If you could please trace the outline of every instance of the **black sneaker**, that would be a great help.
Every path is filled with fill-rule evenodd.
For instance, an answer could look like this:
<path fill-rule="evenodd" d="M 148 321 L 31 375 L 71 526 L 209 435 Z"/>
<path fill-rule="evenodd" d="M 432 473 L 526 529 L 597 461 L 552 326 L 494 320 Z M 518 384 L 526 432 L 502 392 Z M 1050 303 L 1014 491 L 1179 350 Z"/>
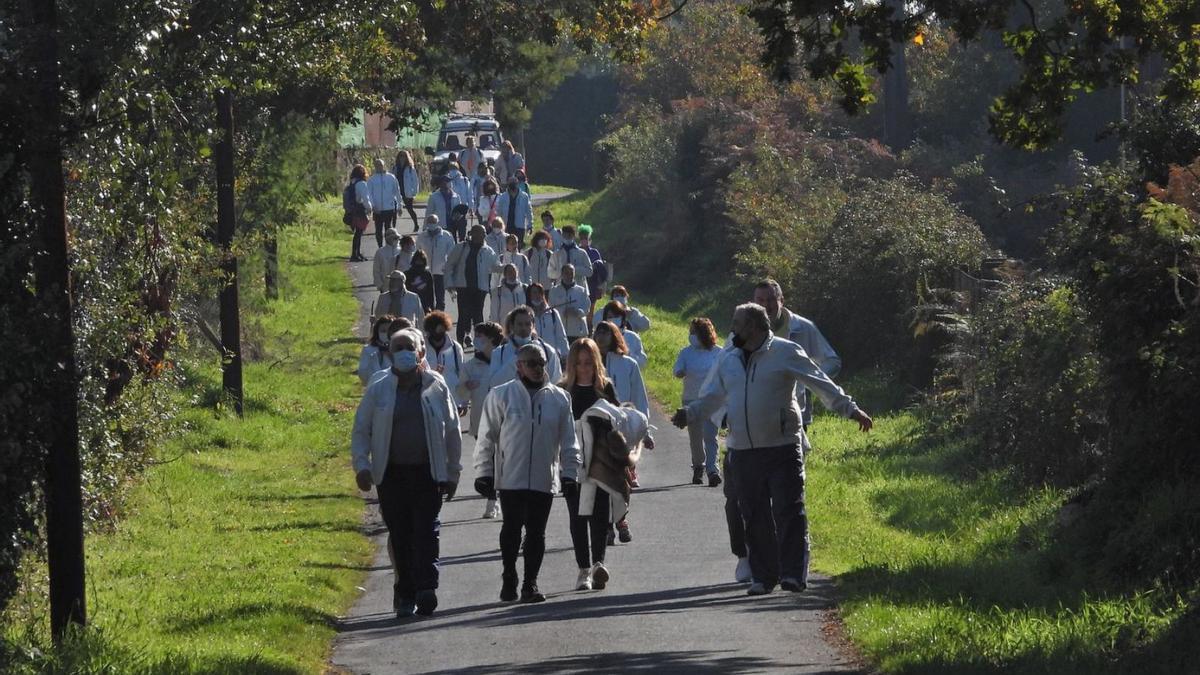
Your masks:
<path fill-rule="evenodd" d="M 407 618 L 413 616 L 416 610 L 415 597 L 402 593 L 398 584 L 393 586 L 393 609 L 396 614 L 397 618 Z"/>
<path fill-rule="evenodd" d="M 787 591 L 797 593 L 805 591 L 807 587 L 807 584 L 793 577 L 784 577 L 779 584 L 780 588 Z"/>
<path fill-rule="evenodd" d="M 722 479 L 719 473 L 714 471 L 708 475 L 708 487 L 719 487 L 722 483 Z"/>
<path fill-rule="evenodd" d="M 503 576 L 502 587 L 500 594 L 500 600 L 503 602 L 513 602 L 518 599 L 517 588 L 517 579 L 515 574 L 511 577 Z"/>
<path fill-rule="evenodd" d="M 692 484 L 699 485 L 703 483 L 702 477 L 703 477 L 703 467 L 693 467 Z"/>
<path fill-rule="evenodd" d="M 627 522 L 622 521 L 617 524 L 618 538 L 621 543 L 628 543 L 632 541 L 632 536 Z"/>
<path fill-rule="evenodd" d="M 538 603 L 543 602 L 547 599 L 538 589 L 536 582 L 531 583 L 527 583 L 522 586 L 520 597 L 520 602 L 525 603 Z"/>
<path fill-rule="evenodd" d="M 418 591 L 416 598 L 416 606 L 415 613 L 422 616 L 428 616 L 432 615 L 438 604 L 437 596 L 435 591 L 431 589 Z"/>
<path fill-rule="evenodd" d="M 616 543 L 616 534 L 615 530 L 610 529 L 607 533 L 606 542 L 607 546 L 614 546 Z"/>

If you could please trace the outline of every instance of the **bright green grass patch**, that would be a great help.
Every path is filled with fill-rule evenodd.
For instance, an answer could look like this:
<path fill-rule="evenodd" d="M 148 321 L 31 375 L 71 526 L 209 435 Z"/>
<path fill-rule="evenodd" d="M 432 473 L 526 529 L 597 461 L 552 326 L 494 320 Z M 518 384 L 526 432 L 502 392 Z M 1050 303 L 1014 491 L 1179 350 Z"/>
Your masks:
<path fill-rule="evenodd" d="M 181 416 L 186 430 L 161 447 L 161 464 L 150 469 L 131 497 L 129 513 L 111 533 L 91 536 L 87 541 L 89 615 L 95 628 L 77 651 L 93 663 L 109 661 L 121 672 L 322 672 L 335 634 L 335 617 L 349 608 L 371 559 L 372 545 L 361 533 L 363 502 L 353 486 L 347 451 L 350 424 L 360 388 L 354 375 L 358 346 L 349 336 L 358 311 L 343 264 L 344 230 L 332 205 L 313 210 L 315 222 L 286 231 L 280 245 L 283 299 L 268 304 L 252 319 L 261 322 L 263 358 L 245 365 L 246 415 L 243 421 L 213 407 L 220 398 L 220 375 L 213 350 L 205 348 L 206 365 L 188 374 L 184 394 L 193 400 Z M 64 655 L 25 664 L 29 670 L 70 672 L 94 669 Z"/>

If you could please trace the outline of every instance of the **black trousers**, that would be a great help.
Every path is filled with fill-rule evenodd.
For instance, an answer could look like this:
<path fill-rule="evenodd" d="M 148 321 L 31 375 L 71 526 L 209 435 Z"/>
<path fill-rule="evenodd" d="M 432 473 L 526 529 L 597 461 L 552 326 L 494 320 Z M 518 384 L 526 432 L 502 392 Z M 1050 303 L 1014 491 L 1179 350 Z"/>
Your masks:
<path fill-rule="evenodd" d="M 435 309 L 440 310 L 445 310 L 445 288 L 444 275 L 440 274 L 433 274 L 434 288 L 434 299 Z"/>
<path fill-rule="evenodd" d="M 390 536 L 395 556 L 397 594 L 403 598 L 414 598 L 417 591 L 437 588 L 439 583 L 440 519 L 441 497 L 428 465 L 420 466 L 390 465 L 377 489 L 380 511 Z"/>
<path fill-rule="evenodd" d="M 499 539 L 503 563 L 504 577 L 516 578 L 516 561 L 520 553 L 523 529 L 524 533 L 524 583 L 529 584 L 536 582 L 545 553 L 545 532 L 553 501 L 552 494 L 531 490 L 500 490 L 499 495 L 503 519 Z"/>
<path fill-rule="evenodd" d="M 569 515 L 569 527 L 576 560 L 580 569 L 587 568 L 593 564 L 604 562 L 606 549 L 611 499 L 608 493 L 598 489 L 592 516 L 579 516 L 580 491 L 576 488 L 565 492 Z"/>
<path fill-rule="evenodd" d="M 737 494 L 729 462 L 729 451 L 727 450 L 722 466 L 721 472 L 724 478 L 722 486 L 725 499 L 724 507 L 732 554 L 739 558 L 747 557 L 745 526 L 742 519 L 742 514 L 738 504 Z"/>
<path fill-rule="evenodd" d="M 410 197 L 403 198 L 403 207 L 411 217 L 413 224 L 413 232 L 415 233 L 419 232 L 419 227 L 417 215 L 414 206 L 414 198 Z"/>
<path fill-rule="evenodd" d="M 478 324 L 483 322 L 484 303 L 487 296 L 486 292 L 478 289 L 460 288 L 457 292 L 459 316 L 456 326 L 457 341 L 462 344 L 466 335 L 470 335 L 474 325 Z"/>
<path fill-rule="evenodd" d="M 351 258 L 361 256 L 361 242 L 363 234 L 363 231 L 353 227 Z"/>
<path fill-rule="evenodd" d="M 803 452 L 798 444 L 783 446 L 735 450 L 730 454 L 733 480 L 746 529 L 750 565 L 755 581 L 774 586 L 783 577 L 792 577 L 807 584 L 810 544 L 805 503 L 805 481 Z"/>
<path fill-rule="evenodd" d="M 375 236 L 378 248 L 384 247 L 384 231 L 389 228 L 393 227 L 396 219 L 396 210 L 373 212 L 373 219 L 375 231 Z"/>

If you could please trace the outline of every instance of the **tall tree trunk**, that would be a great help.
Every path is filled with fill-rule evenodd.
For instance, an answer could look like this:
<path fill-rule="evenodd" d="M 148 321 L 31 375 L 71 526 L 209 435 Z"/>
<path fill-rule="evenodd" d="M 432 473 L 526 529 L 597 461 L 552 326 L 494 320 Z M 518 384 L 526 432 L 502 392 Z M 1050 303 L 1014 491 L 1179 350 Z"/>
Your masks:
<path fill-rule="evenodd" d="M 264 243 L 264 277 L 265 295 L 268 300 L 278 300 L 278 243 L 277 232 L 274 226 L 268 226 Z"/>
<path fill-rule="evenodd" d="M 35 261 L 35 279 L 38 301 L 47 323 L 39 330 L 47 339 L 42 343 L 44 356 L 52 367 L 43 394 L 56 410 L 55 422 L 47 426 L 46 490 L 47 542 L 52 637 L 60 642 L 70 624 L 86 624 L 84 539 L 78 419 L 78 379 L 74 354 L 73 303 L 69 267 L 61 120 L 61 102 L 56 11 L 54 0 L 30 0 L 29 8 L 36 32 L 34 37 L 38 92 L 34 99 L 35 116 L 31 121 L 31 190 L 34 204 L 39 213 L 39 235 L 41 250 Z"/>
<path fill-rule="evenodd" d="M 895 150 L 900 150 L 906 147 L 911 139 L 911 126 L 909 106 L 909 87 L 906 63 L 906 43 L 902 41 L 892 44 L 892 66 L 884 76 L 884 102 L 885 142 Z M 887 0 L 887 5 L 893 9 L 894 16 L 902 17 L 905 11 L 903 0 Z"/>
<path fill-rule="evenodd" d="M 234 160 L 233 109 L 233 93 L 223 89 L 214 94 L 221 137 L 216 152 L 217 193 L 217 236 L 222 258 L 220 265 L 224 283 L 219 296 L 220 329 L 223 348 L 223 389 L 232 399 L 237 416 L 243 416 L 243 387 L 238 290 L 238 260 L 232 249 L 236 222 L 234 185 L 235 177 Z"/>

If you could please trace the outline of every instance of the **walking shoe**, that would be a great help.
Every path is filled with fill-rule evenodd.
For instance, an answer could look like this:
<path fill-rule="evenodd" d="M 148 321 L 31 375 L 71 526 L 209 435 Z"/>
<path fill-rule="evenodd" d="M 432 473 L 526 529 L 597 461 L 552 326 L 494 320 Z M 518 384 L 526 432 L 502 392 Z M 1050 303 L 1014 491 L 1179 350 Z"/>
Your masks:
<path fill-rule="evenodd" d="M 735 580 L 740 583 L 747 583 L 752 581 L 752 573 L 748 557 L 740 557 L 735 568 Z"/>
<path fill-rule="evenodd" d="M 692 484 L 699 485 L 703 483 L 702 477 L 703 477 L 703 467 L 693 467 Z"/>
<path fill-rule="evenodd" d="M 543 602 L 547 599 L 538 589 L 536 582 L 527 582 L 522 586 L 520 598 L 520 602 L 525 603 L 538 603 Z"/>
<path fill-rule="evenodd" d="M 628 543 L 632 541 L 632 537 L 628 523 L 624 519 L 617 523 L 618 536 L 621 543 Z"/>
<path fill-rule="evenodd" d="M 794 577 L 783 577 L 780 582 L 780 587 L 781 589 L 796 593 L 803 592 L 807 587 L 806 583 L 800 581 Z"/>
<path fill-rule="evenodd" d="M 411 618 L 415 613 L 417 608 L 414 599 L 402 599 L 395 607 L 395 614 L 397 619 L 402 619 Z"/>
<path fill-rule="evenodd" d="M 719 473 L 714 471 L 714 472 L 708 474 L 708 487 L 719 487 L 722 483 L 722 479 Z"/>
<path fill-rule="evenodd" d="M 759 596 L 768 594 L 772 592 L 774 586 L 770 586 L 758 581 L 753 581 L 747 591 L 747 595 L 752 596 Z"/>
<path fill-rule="evenodd" d="M 591 575 L 591 568 L 580 568 L 577 579 L 576 590 L 591 590 L 593 586 Z"/>
<path fill-rule="evenodd" d="M 518 599 L 517 588 L 518 579 L 514 573 L 512 576 L 504 576 L 502 579 L 502 588 L 500 592 L 500 600 L 503 602 L 513 602 Z"/>
<path fill-rule="evenodd" d="M 416 614 L 423 616 L 431 616 L 439 603 L 435 591 L 431 589 L 417 591 L 416 604 Z"/>
<path fill-rule="evenodd" d="M 591 569 L 592 581 L 592 588 L 598 590 L 604 589 L 611 576 L 603 562 L 596 562 Z"/>
<path fill-rule="evenodd" d="M 607 546 L 614 546 L 616 543 L 616 532 L 610 527 L 607 533 L 606 542 Z"/>
<path fill-rule="evenodd" d="M 500 516 L 499 503 L 494 499 L 488 499 L 482 518 L 487 519 L 495 519 Z"/>

